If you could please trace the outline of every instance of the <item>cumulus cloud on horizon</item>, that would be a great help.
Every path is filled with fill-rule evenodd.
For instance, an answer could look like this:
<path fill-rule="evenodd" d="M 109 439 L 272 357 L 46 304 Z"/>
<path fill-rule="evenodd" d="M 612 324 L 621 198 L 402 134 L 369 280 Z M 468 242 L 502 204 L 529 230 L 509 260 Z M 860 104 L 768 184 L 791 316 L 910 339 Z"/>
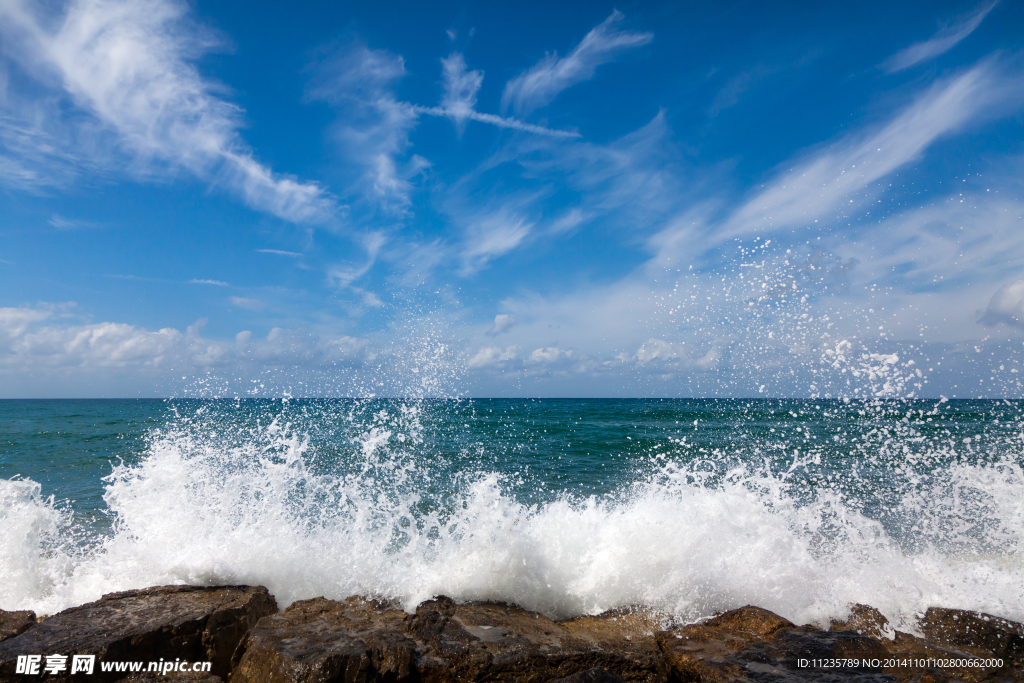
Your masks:
<path fill-rule="evenodd" d="M 230 379 L 277 366 L 293 373 L 301 369 L 358 367 L 374 359 L 365 339 L 342 335 L 324 335 L 305 330 L 271 329 L 264 338 L 253 338 L 250 332 L 241 332 L 232 339 L 221 340 L 204 337 L 201 333 L 203 320 L 183 331 L 173 328 L 150 330 L 134 325 L 113 322 L 83 323 L 66 313 L 68 305 L 42 308 L 0 308 L 0 376 L 13 380 L 30 372 L 35 379 L 34 395 L 45 395 L 55 390 L 45 381 L 53 378 L 59 385 L 77 386 L 83 377 L 91 377 L 97 373 L 109 379 L 126 375 L 151 387 L 180 378 L 183 372 L 191 380 L 213 370 Z"/>
<path fill-rule="evenodd" d="M 1024 278 L 1008 284 L 997 290 L 992 296 L 986 309 L 979 319 L 982 324 L 989 326 L 994 326 L 1001 323 L 1013 327 L 1024 329 Z"/>

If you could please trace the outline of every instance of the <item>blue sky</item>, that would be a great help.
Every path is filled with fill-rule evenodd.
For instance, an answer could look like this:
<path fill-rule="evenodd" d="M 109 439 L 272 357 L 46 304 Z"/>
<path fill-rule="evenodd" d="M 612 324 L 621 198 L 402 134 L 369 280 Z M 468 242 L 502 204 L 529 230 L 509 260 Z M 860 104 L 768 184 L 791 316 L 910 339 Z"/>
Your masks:
<path fill-rule="evenodd" d="M 1016 2 L 804 4 L 750 3 L 260 3 L 153 0 L 0 1 L 0 396 L 151 396 L 199 392 L 221 394 L 447 394 L 493 396 L 868 396 L 1019 396 L 1024 345 L 1024 77 L 1024 8 Z"/>

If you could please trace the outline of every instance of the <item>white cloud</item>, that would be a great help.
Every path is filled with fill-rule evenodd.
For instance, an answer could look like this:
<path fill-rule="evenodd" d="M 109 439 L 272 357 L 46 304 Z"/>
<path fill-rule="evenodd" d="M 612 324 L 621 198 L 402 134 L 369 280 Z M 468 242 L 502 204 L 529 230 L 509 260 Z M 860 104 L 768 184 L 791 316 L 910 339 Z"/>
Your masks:
<path fill-rule="evenodd" d="M 974 287 L 991 287 L 1006 280 L 1007 275 L 1024 271 L 1024 245 L 1019 237 L 1021 216 L 1024 216 L 1024 205 L 1015 201 L 994 198 L 991 193 L 964 192 L 943 198 L 928 205 L 896 214 L 857 230 L 853 234 L 828 236 L 822 239 L 834 251 L 857 257 L 863 261 L 858 267 L 860 281 L 889 282 L 905 291 L 940 290 L 948 297 L 972 291 Z M 964 311 L 966 316 L 973 307 Z"/>
<path fill-rule="evenodd" d="M 89 229 L 97 227 L 96 223 L 88 221 L 69 219 L 63 217 L 58 214 L 54 214 L 48 222 L 52 227 L 62 230 Z"/>
<path fill-rule="evenodd" d="M 482 269 L 492 260 L 516 248 L 529 234 L 533 226 L 532 222 L 516 214 L 510 207 L 503 207 L 498 210 L 473 220 L 467 227 L 467 237 L 461 253 L 462 267 L 460 272 L 464 275 L 469 275 Z"/>
<path fill-rule="evenodd" d="M 187 5 L 176 0 L 72 0 L 62 17 L 40 17 L 42 6 L 17 0 L 6 0 L 0 4 L 4 36 L 11 42 L 6 52 L 43 86 L 66 93 L 79 108 L 95 117 L 98 125 L 114 134 L 120 147 L 133 157 L 138 171 L 149 174 L 186 169 L 195 175 L 240 194 L 249 205 L 293 222 L 323 221 L 334 212 L 334 204 L 319 186 L 274 174 L 256 160 L 240 136 L 241 110 L 218 96 L 220 88 L 201 77 L 194 60 L 217 44 L 210 34 L 187 23 Z"/>
<path fill-rule="evenodd" d="M 534 363 L 550 364 L 572 359 L 575 354 L 573 350 L 567 350 L 556 347 L 536 348 L 530 355 L 529 360 Z"/>
<path fill-rule="evenodd" d="M 506 314 L 496 314 L 492 327 L 484 334 L 491 337 L 495 337 L 510 330 L 516 325 L 517 321 L 513 316 Z"/>
<path fill-rule="evenodd" d="M 851 195 L 913 160 L 938 138 L 955 130 L 973 118 L 988 111 L 1003 93 L 1004 82 L 996 77 L 991 63 L 985 63 L 965 73 L 936 85 L 877 132 L 852 136 L 797 164 L 795 169 L 783 174 L 730 215 L 715 235 L 721 239 L 745 234 L 769 232 L 807 225 L 849 201 Z"/>
<path fill-rule="evenodd" d="M 231 296 L 227 300 L 234 306 L 248 310 L 257 311 L 263 309 L 265 305 L 260 299 Z"/>
<path fill-rule="evenodd" d="M 38 194 L 43 188 L 68 186 L 83 176 L 102 177 L 106 171 L 100 166 L 102 154 L 87 156 L 87 150 L 79 150 L 80 144 L 75 140 L 90 137 L 85 131 L 78 130 L 72 135 L 51 123 L 46 115 L 53 109 L 57 109 L 57 104 L 48 102 L 49 107 L 27 106 L 17 116 L 3 113 L 4 104 L 10 109 L 14 103 L 10 102 L 0 103 L 0 184 L 6 187 Z M 46 125 L 57 130 L 43 130 Z M 4 46 L 0 40 L 0 49 Z"/>
<path fill-rule="evenodd" d="M 943 28 L 926 41 L 916 43 L 898 52 L 883 63 L 882 67 L 889 73 L 897 72 L 911 67 L 919 63 L 936 57 L 948 51 L 974 31 L 988 14 L 997 5 L 999 0 L 993 0 L 979 6 L 974 12 L 962 17 L 951 25 Z"/>
<path fill-rule="evenodd" d="M 444 83 L 444 92 L 440 107 L 430 107 L 414 106 L 416 113 L 451 118 L 460 133 L 468 119 L 500 127 L 554 137 L 569 138 L 580 137 L 577 132 L 552 129 L 523 122 L 513 118 L 478 112 L 475 109 L 477 94 L 482 84 L 484 75 L 482 71 L 469 71 L 462 53 L 453 53 L 447 58 L 442 60 Z"/>
<path fill-rule="evenodd" d="M 549 232 L 553 234 L 559 234 L 573 231 L 582 224 L 592 218 L 592 214 L 582 211 L 579 207 L 574 207 L 552 222 L 549 227 Z"/>
<path fill-rule="evenodd" d="M 636 360 L 642 365 L 671 366 L 675 369 L 691 369 L 708 370 L 715 369 L 722 357 L 721 348 L 728 340 L 717 340 L 707 351 L 701 352 L 684 342 L 674 343 L 665 341 L 661 339 L 651 338 L 639 347 L 635 355 Z"/>
<path fill-rule="evenodd" d="M 526 72 L 507 83 L 502 98 L 502 107 L 507 108 L 510 104 L 517 113 L 524 114 L 550 103 L 560 92 L 579 82 L 593 78 L 597 67 L 613 60 L 618 52 L 648 44 L 653 38 L 653 34 L 621 31 L 613 27 L 624 18 L 620 12 L 614 11 L 605 21 L 590 31 L 568 56 L 559 59 L 556 53 L 550 54 Z"/>
<path fill-rule="evenodd" d="M 490 346 L 481 348 L 468 360 L 468 367 L 471 369 L 491 368 L 503 365 L 509 361 L 514 361 L 518 360 L 518 347 L 514 346 L 510 346 L 503 350 L 499 347 Z"/>
<path fill-rule="evenodd" d="M 408 156 L 409 134 L 416 124 L 418 115 L 412 106 L 396 99 L 394 88 L 407 72 L 402 57 L 383 50 L 373 50 L 363 45 L 354 45 L 332 56 L 319 66 L 307 94 L 312 99 L 324 101 L 335 106 L 345 116 L 338 129 L 338 140 L 347 159 L 354 164 L 355 175 L 350 189 L 362 195 L 386 213 L 401 215 L 408 211 L 415 180 L 430 164 L 418 155 Z"/>
<path fill-rule="evenodd" d="M 282 368 L 289 381 L 296 381 L 295 370 L 321 368 L 335 376 L 339 367 L 359 367 L 374 357 L 365 340 L 343 335 L 323 335 L 308 331 L 273 328 L 264 339 L 253 339 L 251 332 L 242 332 L 229 340 L 208 339 L 199 334 L 204 320 L 182 332 L 172 328 L 149 330 L 128 324 L 109 322 L 86 324 L 71 324 L 60 310 L 71 305 L 47 308 L 0 308 L 0 396 L 76 395 L 95 395 L 104 382 L 116 381 L 109 389 L 115 395 L 124 395 L 125 387 L 133 384 L 147 395 L 166 393 L 183 374 L 190 378 L 210 372 L 222 372 L 225 377 L 236 379 L 254 371 L 262 379 L 269 368 Z"/>
<path fill-rule="evenodd" d="M 581 205 L 586 207 L 586 211 L 574 209 L 556 219 L 551 228 L 552 232 L 568 231 L 586 221 L 620 211 L 623 225 L 634 231 L 640 231 L 662 222 L 668 213 L 685 203 L 699 185 L 696 179 L 689 183 L 682 182 L 686 168 L 679 165 L 680 150 L 674 145 L 664 111 L 660 111 L 647 124 L 607 144 L 576 142 L 569 144 L 540 139 L 522 141 L 515 149 L 515 161 L 526 170 L 528 177 L 545 179 L 548 185 L 552 179 L 563 180 L 573 191 L 581 193 Z"/>
<path fill-rule="evenodd" d="M 341 288 L 350 287 L 353 283 L 363 277 L 373 266 L 382 248 L 387 241 L 385 236 L 379 232 L 372 232 L 361 236 L 360 241 L 367 254 L 366 262 L 358 266 L 348 265 L 338 265 L 331 268 L 328 273 L 328 279 Z M 378 299 L 374 297 L 367 302 L 375 302 L 374 305 L 381 305 Z"/>
<path fill-rule="evenodd" d="M 0 339 L 4 339 L 9 344 L 23 335 L 33 323 L 41 322 L 51 317 L 52 311 L 46 310 L 19 308 L 0 308 Z"/>
<path fill-rule="evenodd" d="M 360 44 L 348 47 L 320 64 L 307 96 L 333 104 L 342 116 L 338 136 L 343 152 L 358 171 L 358 177 L 352 184 L 352 189 L 370 200 L 387 213 L 402 216 L 409 212 L 416 181 L 432 164 L 420 155 L 409 155 L 409 136 L 421 115 L 449 118 L 460 131 L 469 120 L 509 129 L 556 137 L 579 137 L 577 132 L 548 129 L 509 118 L 475 111 L 477 95 L 483 81 L 483 72 L 468 69 L 463 55 L 456 52 L 441 60 L 444 89 L 440 106 L 421 106 L 398 100 L 395 90 L 397 84 L 407 74 L 403 58 L 385 50 L 374 50 Z"/>
<path fill-rule="evenodd" d="M 188 283 L 195 284 L 201 284 L 217 286 L 225 287 L 230 286 L 226 282 L 208 279 L 191 279 Z"/>
<path fill-rule="evenodd" d="M 464 57 L 461 53 L 453 53 L 447 58 L 442 60 L 444 83 L 444 93 L 441 105 L 455 121 L 457 126 L 462 126 L 467 118 L 474 114 L 477 100 L 477 94 L 482 84 L 484 75 L 482 71 L 468 71 Z"/>
<path fill-rule="evenodd" d="M 289 251 L 273 249 L 257 249 L 256 252 L 260 253 L 264 253 L 285 256 L 295 258 L 301 257 L 302 253 Z"/>
<path fill-rule="evenodd" d="M 1002 323 L 1013 327 L 1024 328 L 1024 280 L 1017 280 L 1002 287 L 993 294 L 986 310 L 978 321 L 986 325 L 993 326 Z"/>

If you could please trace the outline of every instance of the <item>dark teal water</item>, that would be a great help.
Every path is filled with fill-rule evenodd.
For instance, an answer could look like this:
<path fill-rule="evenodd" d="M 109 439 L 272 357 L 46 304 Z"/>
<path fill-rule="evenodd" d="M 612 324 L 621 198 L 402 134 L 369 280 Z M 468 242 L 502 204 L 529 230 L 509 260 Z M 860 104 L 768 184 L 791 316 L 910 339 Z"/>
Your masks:
<path fill-rule="evenodd" d="M 1024 616 L 1024 401 L 629 400 L 252 400 L 0 400 L 0 522 L 14 531 L 0 545 L 0 606 L 60 607 L 124 585 L 225 580 L 266 583 L 287 597 L 373 591 L 411 603 L 440 591 L 463 597 L 502 598 L 560 615 L 639 602 L 690 615 L 743 600 L 814 618 L 858 599 L 897 612 L 940 601 L 985 607 L 1015 619 Z M 802 580 L 821 594 L 805 598 Z"/>

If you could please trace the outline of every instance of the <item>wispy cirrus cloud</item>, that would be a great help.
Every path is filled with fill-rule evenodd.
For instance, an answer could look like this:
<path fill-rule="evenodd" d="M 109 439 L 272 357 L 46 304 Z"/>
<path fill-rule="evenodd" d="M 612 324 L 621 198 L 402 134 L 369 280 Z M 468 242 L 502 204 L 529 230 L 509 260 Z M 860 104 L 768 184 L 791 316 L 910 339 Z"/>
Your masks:
<path fill-rule="evenodd" d="M 368 273 L 375 263 L 382 248 L 387 241 L 386 236 L 379 232 L 372 232 L 361 236 L 359 240 L 367 255 L 364 263 L 358 265 L 350 264 L 344 264 L 336 265 L 328 271 L 328 278 L 332 283 L 341 288 L 347 288 Z"/>
<path fill-rule="evenodd" d="M 334 202 L 319 185 L 276 174 L 258 161 L 240 136 L 242 110 L 222 97 L 222 88 L 202 77 L 194 61 L 220 43 L 213 34 L 189 22 L 187 5 L 177 0 L 72 0 L 60 16 L 44 15 L 48 6 L 16 0 L 4 0 L 0 5 L 6 56 L 32 78 L 36 91 L 30 114 L 40 107 L 59 107 L 68 100 L 84 115 L 71 119 L 50 113 L 48 119 L 54 126 L 80 129 L 89 135 L 56 136 L 24 123 L 21 137 L 49 138 L 72 147 L 67 150 L 55 149 L 49 156 L 67 160 L 86 156 L 86 162 L 96 162 L 99 145 L 75 145 L 74 138 L 92 135 L 112 136 L 120 150 L 132 159 L 135 171 L 145 176 L 172 174 L 181 169 L 240 195 L 248 205 L 292 222 L 316 222 L 328 219 L 335 210 Z M 7 177 L 31 185 L 31 163 L 16 167 L 18 150 L 8 143 Z M 1 138 L 17 139 L 8 124 Z"/>
<path fill-rule="evenodd" d="M 977 29 L 987 15 L 995 8 L 1000 0 L 992 0 L 979 6 L 975 11 L 960 18 L 952 24 L 943 28 L 926 41 L 916 43 L 898 52 L 880 65 L 888 73 L 894 73 L 911 67 L 919 63 L 935 58 L 951 49 Z"/>
<path fill-rule="evenodd" d="M 48 222 L 51 226 L 59 230 L 71 230 L 96 228 L 98 224 L 94 222 L 75 219 L 66 218 L 58 214 L 54 214 Z"/>
<path fill-rule="evenodd" d="M 725 238 L 752 233 L 782 230 L 810 223 L 851 200 L 851 195 L 913 160 L 940 137 L 957 129 L 972 119 L 987 112 L 1008 93 L 1008 82 L 997 73 L 993 62 L 987 61 L 957 76 L 938 83 L 879 129 L 850 136 L 800 162 L 792 170 L 782 174 L 733 212 L 716 231 L 716 237 Z"/>
<path fill-rule="evenodd" d="M 444 93 L 440 107 L 413 107 L 417 113 L 450 118 L 461 132 L 467 119 L 503 128 L 559 138 L 580 138 L 579 132 L 554 129 L 523 122 L 514 118 L 478 112 L 475 109 L 477 94 L 482 84 L 484 75 L 482 71 L 468 69 L 464 57 L 461 53 L 453 53 L 447 58 L 442 60 L 444 83 Z"/>
<path fill-rule="evenodd" d="M 385 50 L 371 49 L 362 44 L 355 44 L 333 53 L 316 66 L 306 94 L 307 99 L 326 102 L 339 111 L 343 117 L 338 123 L 335 136 L 347 161 L 351 163 L 352 170 L 347 191 L 361 196 L 377 210 L 391 216 L 404 214 L 409 208 L 416 178 L 429 166 L 429 162 L 419 155 L 409 154 L 409 135 L 416 125 L 418 116 L 413 106 L 396 98 L 395 86 L 406 74 L 404 58 Z"/>
<path fill-rule="evenodd" d="M 650 43 L 653 39 L 653 33 L 620 31 L 614 27 L 624 19 L 622 12 L 614 11 L 605 21 L 590 31 L 576 47 L 565 57 L 559 58 L 557 53 L 551 53 L 527 71 L 507 83 L 502 98 L 502 109 L 510 107 L 518 114 L 526 114 L 551 102 L 559 93 L 577 83 L 593 78 L 597 67 L 612 61 L 618 53 Z"/>
<path fill-rule="evenodd" d="M 363 197 L 379 210 L 391 216 L 404 216 L 410 209 L 417 180 L 430 168 L 430 162 L 422 156 L 410 153 L 410 135 L 422 115 L 450 119 L 461 133 L 468 120 L 544 136 L 570 138 L 579 136 L 575 131 L 555 130 L 476 110 L 477 96 L 483 82 L 483 71 L 469 69 L 462 53 L 455 52 L 441 60 L 444 91 L 439 106 L 425 106 L 400 100 L 396 93 L 397 85 L 406 74 L 404 58 L 389 51 L 354 44 L 332 54 L 317 65 L 307 95 L 308 99 L 328 102 L 343 115 L 337 127 L 337 139 L 345 156 L 354 163 L 358 175 L 351 180 L 350 190 Z"/>
<path fill-rule="evenodd" d="M 302 254 L 298 252 L 289 251 L 285 250 L 271 249 L 257 249 L 256 252 L 260 253 L 264 253 L 285 256 L 293 258 L 298 258 L 302 256 Z"/>
<path fill-rule="evenodd" d="M 503 206 L 496 210 L 482 214 L 469 220 L 465 228 L 466 236 L 460 255 L 462 263 L 460 273 L 465 276 L 470 275 L 482 269 L 492 260 L 520 246 L 530 233 L 534 223 L 519 213 L 511 206 Z"/>

